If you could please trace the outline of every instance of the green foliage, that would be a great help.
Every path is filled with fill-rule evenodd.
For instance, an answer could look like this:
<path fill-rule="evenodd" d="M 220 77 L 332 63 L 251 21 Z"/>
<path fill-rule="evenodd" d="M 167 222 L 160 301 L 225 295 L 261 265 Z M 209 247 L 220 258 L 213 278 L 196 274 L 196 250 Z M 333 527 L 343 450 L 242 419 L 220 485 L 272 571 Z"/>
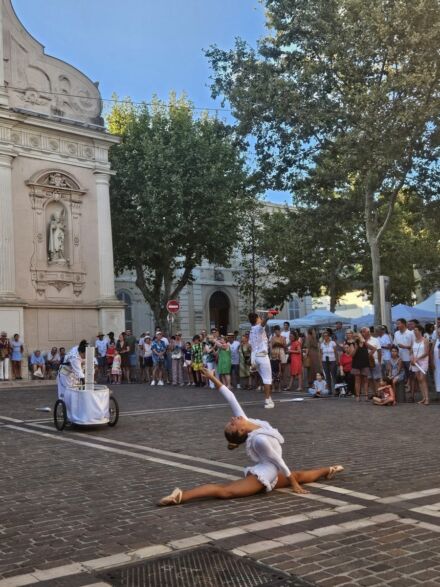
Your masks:
<path fill-rule="evenodd" d="M 440 71 L 440 0 L 265 0 L 270 31 L 255 51 L 239 40 L 233 50 L 227 51 L 214 47 L 207 52 L 213 69 L 213 95 L 222 95 L 228 99 L 238 120 L 238 129 L 244 135 L 251 134 L 257 139 L 255 148 L 261 168 L 271 186 L 292 191 L 295 203 L 313 205 L 328 199 L 328 194 L 341 194 L 358 202 L 366 240 L 370 250 L 372 274 L 370 278 L 377 315 L 379 314 L 378 283 L 385 238 L 399 194 L 403 187 L 431 199 L 438 198 L 440 183 L 439 155 Z"/>
<path fill-rule="evenodd" d="M 205 114 L 195 119 L 191 103 L 185 98 L 171 95 L 168 104 L 155 99 L 152 106 L 134 107 L 129 101 L 114 106 L 108 118 L 109 131 L 121 136 L 121 143 L 112 147 L 110 155 L 111 164 L 116 173 L 111 182 L 111 196 L 115 265 L 118 272 L 128 269 L 135 271 L 138 286 L 153 310 L 158 324 L 164 325 L 167 300 L 178 296 L 183 287 L 192 279 L 192 270 L 204 260 L 220 265 L 227 265 L 239 235 L 240 214 L 254 201 L 253 189 L 245 168 L 241 143 L 235 138 L 231 128 L 220 121 Z"/>
<path fill-rule="evenodd" d="M 259 236 L 259 253 L 265 257 L 265 266 L 271 277 L 267 282 L 264 295 L 269 305 L 280 305 L 291 296 L 294 292 L 301 296 L 308 294 L 315 296 L 330 295 L 332 311 L 342 295 L 355 288 L 361 275 L 362 265 L 366 255 L 363 231 L 356 227 L 355 216 L 356 211 L 351 200 L 330 199 L 315 207 L 299 207 L 265 215 Z"/>

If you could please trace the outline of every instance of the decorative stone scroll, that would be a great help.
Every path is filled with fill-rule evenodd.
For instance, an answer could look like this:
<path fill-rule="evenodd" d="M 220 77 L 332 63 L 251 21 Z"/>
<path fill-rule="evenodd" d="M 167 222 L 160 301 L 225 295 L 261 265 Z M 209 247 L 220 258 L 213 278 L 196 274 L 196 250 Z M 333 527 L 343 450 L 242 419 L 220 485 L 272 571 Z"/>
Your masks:
<path fill-rule="evenodd" d="M 33 237 L 34 249 L 30 266 L 32 282 L 39 297 L 45 298 L 47 286 L 54 286 L 59 292 L 69 286 L 73 294 L 78 297 L 84 289 L 86 273 L 81 256 L 81 213 L 83 197 L 86 193 L 72 175 L 64 171 L 55 170 L 40 171 L 27 181 L 33 213 Z"/>

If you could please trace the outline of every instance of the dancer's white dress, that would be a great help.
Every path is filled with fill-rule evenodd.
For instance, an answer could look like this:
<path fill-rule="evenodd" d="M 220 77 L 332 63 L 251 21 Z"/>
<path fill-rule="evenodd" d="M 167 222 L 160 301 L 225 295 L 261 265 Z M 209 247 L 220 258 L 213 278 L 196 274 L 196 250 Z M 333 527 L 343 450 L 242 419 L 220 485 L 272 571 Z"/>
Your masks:
<path fill-rule="evenodd" d="M 284 442 L 282 435 L 266 421 L 248 418 L 238 402 L 234 394 L 226 386 L 222 386 L 219 391 L 228 402 L 231 407 L 234 416 L 241 416 L 261 427 L 249 433 L 246 442 L 246 451 L 248 456 L 256 465 L 244 468 L 244 475 L 252 474 L 256 476 L 260 482 L 264 485 L 267 491 L 271 491 L 275 486 L 277 482 L 279 471 L 289 477 L 291 472 L 282 457 L 282 450 L 281 446 Z"/>

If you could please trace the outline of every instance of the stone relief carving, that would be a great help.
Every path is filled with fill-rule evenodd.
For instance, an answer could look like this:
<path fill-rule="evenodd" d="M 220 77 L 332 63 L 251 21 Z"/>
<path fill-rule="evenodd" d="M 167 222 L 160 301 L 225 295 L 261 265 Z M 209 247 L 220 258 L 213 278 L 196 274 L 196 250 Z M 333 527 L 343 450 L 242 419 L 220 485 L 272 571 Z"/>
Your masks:
<path fill-rule="evenodd" d="M 47 180 L 48 184 L 52 186 L 59 187 L 67 188 L 70 186 L 69 185 L 66 179 L 62 174 L 57 172 L 49 175 Z"/>
<path fill-rule="evenodd" d="M 108 150 L 105 148 L 97 147 L 85 142 L 75 142 L 63 140 L 58 137 L 44 133 L 37 134 L 24 130 L 15 130 L 12 132 L 0 125 L 0 139 L 9 140 L 17 146 L 22 145 L 37 149 L 41 151 L 54 152 L 58 152 L 78 159 L 90 161 L 97 161 L 101 163 L 108 163 Z"/>
<path fill-rule="evenodd" d="M 9 0 L 5 0 L 4 5 L 3 23 L 4 33 L 5 81 L 9 87 L 8 92 L 11 106 L 55 117 L 62 117 L 84 123 L 105 126 L 101 115 L 102 103 L 97 83 L 93 83 L 87 76 L 72 66 L 60 60 L 45 54 L 44 47 L 29 34 L 18 19 Z"/>
<path fill-rule="evenodd" d="M 85 286 L 86 272 L 82 261 L 80 244 L 81 238 L 81 212 L 83 198 L 86 192 L 80 186 L 73 176 L 65 172 L 57 170 L 47 170 L 38 173 L 26 182 L 29 189 L 29 194 L 34 216 L 34 251 L 31 261 L 31 277 L 38 296 L 44 300 L 48 286 L 54 286 L 58 292 L 68 287 L 76 297 L 80 296 Z"/>

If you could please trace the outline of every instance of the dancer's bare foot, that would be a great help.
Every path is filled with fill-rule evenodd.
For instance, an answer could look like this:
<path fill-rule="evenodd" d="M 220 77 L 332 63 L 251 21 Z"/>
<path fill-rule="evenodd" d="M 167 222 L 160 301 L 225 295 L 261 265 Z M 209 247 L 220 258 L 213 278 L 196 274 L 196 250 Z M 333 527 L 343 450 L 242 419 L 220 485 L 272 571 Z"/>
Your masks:
<path fill-rule="evenodd" d="M 344 471 L 344 467 L 341 465 L 333 465 L 335 466 L 330 466 L 330 470 L 326 477 L 327 480 L 333 479 L 337 473 Z"/>
<path fill-rule="evenodd" d="M 175 488 L 171 494 L 161 499 L 158 504 L 160 506 L 177 505 L 181 503 L 183 493 L 181 489 L 177 488 Z"/>

